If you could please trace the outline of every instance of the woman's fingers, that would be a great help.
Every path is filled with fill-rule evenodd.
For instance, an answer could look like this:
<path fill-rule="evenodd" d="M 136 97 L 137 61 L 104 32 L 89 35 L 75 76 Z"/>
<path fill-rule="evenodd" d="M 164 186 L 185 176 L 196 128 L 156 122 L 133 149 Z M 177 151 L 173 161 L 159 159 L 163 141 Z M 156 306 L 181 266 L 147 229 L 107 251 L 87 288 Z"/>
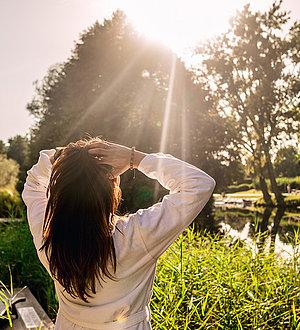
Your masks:
<path fill-rule="evenodd" d="M 98 141 L 96 142 L 92 142 L 88 147 L 88 149 L 98 148 L 102 148 L 107 149 L 110 145 L 110 143 L 106 142 L 102 142 Z"/>
<path fill-rule="evenodd" d="M 112 170 L 111 174 L 115 177 L 122 174 L 129 168 L 131 149 L 125 146 L 109 142 L 98 142 L 93 143 L 89 146 L 88 151 L 89 154 L 99 159 L 99 164 L 107 164 L 112 166 Z"/>
<path fill-rule="evenodd" d="M 109 150 L 107 149 L 97 147 L 97 148 L 88 149 L 88 153 L 92 155 L 103 155 L 101 154 L 105 155 L 109 153 Z"/>

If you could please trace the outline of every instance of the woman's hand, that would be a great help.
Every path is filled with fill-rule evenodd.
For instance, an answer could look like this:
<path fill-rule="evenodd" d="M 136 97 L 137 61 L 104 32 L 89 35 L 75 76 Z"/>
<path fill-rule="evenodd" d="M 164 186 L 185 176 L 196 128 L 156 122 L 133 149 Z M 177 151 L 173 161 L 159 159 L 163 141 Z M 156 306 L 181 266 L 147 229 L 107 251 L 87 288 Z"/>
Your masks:
<path fill-rule="evenodd" d="M 130 168 L 131 148 L 121 145 L 110 142 L 105 141 L 101 142 L 98 141 L 90 144 L 88 152 L 92 155 L 97 156 L 102 163 L 110 165 L 113 167 L 112 174 L 114 178 L 122 174 Z M 135 151 L 133 159 L 133 167 L 137 168 L 140 162 L 146 155 L 144 152 Z"/>
<path fill-rule="evenodd" d="M 105 141 L 101 142 L 97 142 L 93 143 L 89 146 L 89 151 L 88 149 L 89 154 L 96 156 L 102 164 L 107 164 L 113 167 L 112 174 L 114 178 L 120 175 L 129 169 L 130 165 L 131 149 L 127 147 L 109 142 Z"/>

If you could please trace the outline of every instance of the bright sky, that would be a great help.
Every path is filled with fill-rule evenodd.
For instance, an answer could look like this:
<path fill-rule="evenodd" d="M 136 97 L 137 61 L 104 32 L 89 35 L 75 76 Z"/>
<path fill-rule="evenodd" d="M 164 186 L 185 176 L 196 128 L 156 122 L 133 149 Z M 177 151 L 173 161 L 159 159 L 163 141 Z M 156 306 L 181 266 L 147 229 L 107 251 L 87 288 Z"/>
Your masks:
<path fill-rule="evenodd" d="M 85 0 L 0 0 L 0 40 L 1 44 L 0 59 L 0 139 L 5 140 L 17 134 L 26 134 L 34 121 L 29 115 L 26 109 L 26 103 L 30 101 L 34 92 L 33 81 L 42 79 L 50 65 L 67 59 L 81 31 L 94 23 L 98 19 L 101 23 L 104 17 L 109 17 L 118 8 L 123 9 L 139 30 L 165 43 L 178 52 L 200 40 L 224 31 L 228 25 L 228 19 L 247 2 L 251 3 L 252 8 L 263 10 L 269 7 L 273 0 L 208 0 Z M 290 11 L 293 19 L 300 19 L 300 0 L 284 0 L 284 7 Z"/>

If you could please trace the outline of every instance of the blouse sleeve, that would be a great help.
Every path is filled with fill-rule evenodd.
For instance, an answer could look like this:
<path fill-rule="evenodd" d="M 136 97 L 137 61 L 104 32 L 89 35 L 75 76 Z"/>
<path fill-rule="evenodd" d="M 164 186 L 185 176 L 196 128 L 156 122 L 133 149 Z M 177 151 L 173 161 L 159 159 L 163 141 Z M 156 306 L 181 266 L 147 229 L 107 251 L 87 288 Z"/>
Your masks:
<path fill-rule="evenodd" d="M 165 188 L 169 190 L 169 194 L 163 197 L 162 201 L 146 209 L 141 209 L 129 216 L 138 225 L 142 239 L 145 245 L 146 251 L 151 255 L 153 259 L 157 259 L 176 239 L 201 211 L 209 199 L 213 192 L 216 183 L 214 179 L 202 170 L 171 155 L 160 153 L 154 153 L 144 156 L 137 169 L 150 178 L 156 179 Z"/>
<path fill-rule="evenodd" d="M 49 150 L 44 150 L 40 151 L 40 155 L 38 161 L 31 169 L 27 171 L 27 176 L 26 180 L 22 194 L 22 198 L 27 208 L 27 217 L 31 233 L 32 233 L 35 245 L 38 250 L 41 241 L 42 233 L 42 229 L 45 213 L 47 202 L 47 198 L 46 193 L 50 178 L 52 166 L 50 159 L 50 157 L 54 155 L 56 149 L 51 149 Z"/>

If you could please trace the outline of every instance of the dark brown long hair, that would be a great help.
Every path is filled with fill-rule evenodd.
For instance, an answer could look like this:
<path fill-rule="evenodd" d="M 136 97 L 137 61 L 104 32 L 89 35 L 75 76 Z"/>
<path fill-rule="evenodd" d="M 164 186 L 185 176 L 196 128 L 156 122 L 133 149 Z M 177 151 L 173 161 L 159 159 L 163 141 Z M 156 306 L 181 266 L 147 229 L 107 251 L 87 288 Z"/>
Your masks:
<path fill-rule="evenodd" d="M 115 274 L 116 270 L 116 254 L 112 234 L 115 227 L 114 216 L 121 198 L 121 190 L 114 182 L 110 176 L 111 166 L 100 163 L 98 158 L 87 153 L 89 145 L 100 138 L 92 138 L 71 143 L 61 150 L 59 156 L 56 155 L 47 191 L 48 201 L 43 228 L 43 244 L 40 250 L 44 249 L 49 263 L 51 273 L 72 297 L 78 297 L 88 303 L 87 298 L 96 293 L 96 281 L 105 281 L 105 277 L 115 280 L 115 276 L 108 270 L 109 261 Z"/>

